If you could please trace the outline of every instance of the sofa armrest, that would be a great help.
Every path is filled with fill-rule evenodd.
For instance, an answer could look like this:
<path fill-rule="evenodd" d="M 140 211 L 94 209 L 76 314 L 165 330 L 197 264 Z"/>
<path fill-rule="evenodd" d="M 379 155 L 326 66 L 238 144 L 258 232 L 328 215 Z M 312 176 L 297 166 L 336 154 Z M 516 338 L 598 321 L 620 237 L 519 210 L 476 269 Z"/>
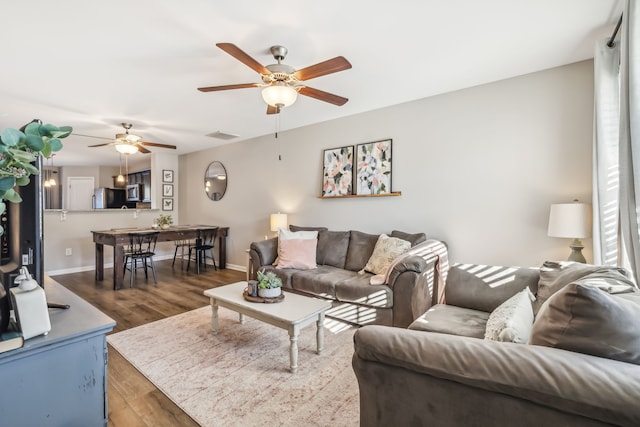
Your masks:
<path fill-rule="evenodd" d="M 254 242 L 250 244 L 249 254 L 251 267 L 251 279 L 255 279 L 256 274 L 260 267 L 274 264 L 277 257 L 278 241 L 277 237 L 273 238 Z"/>
<path fill-rule="evenodd" d="M 548 347 L 488 341 L 475 338 L 378 326 L 365 326 L 355 332 L 353 366 L 360 386 L 361 425 L 464 425 L 470 423 L 476 425 L 600 425 L 608 423 L 622 425 L 640 425 L 640 366 Z"/>
<path fill-rule="evenodd" d="M 393 326 L 402 327 L 406 328 L 418 317 L 430 308 L 433 298 L 433 294 L 434 282 L 436 278 L 435 263 L 435 258 L 429 262 L 422 257 L 416 255 L 404 258 L 401 262 L 395 264 L 388 276 L 388 286 L 393 290 Z"/>

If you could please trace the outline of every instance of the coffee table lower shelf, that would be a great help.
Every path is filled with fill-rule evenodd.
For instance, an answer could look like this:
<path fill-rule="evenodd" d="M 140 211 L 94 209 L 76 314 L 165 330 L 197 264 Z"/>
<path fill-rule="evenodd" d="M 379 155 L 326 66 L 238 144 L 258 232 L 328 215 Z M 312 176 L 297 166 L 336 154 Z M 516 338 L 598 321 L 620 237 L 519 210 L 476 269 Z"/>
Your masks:
<path fill-rule="evenodd" d="M 212 317 L 211 324 L 213 333 L 217 334 L 219 329 L 218 316 L 218 307 L 223 307 L 239 313 L 239 322 L 244 323 L 244 315 L 288 331 L 290 342 L 290 371 L 293 373 L 297 372 L 298 364 L 298 351 L 297 342 L 300 329 L 315 322 L 316 326 L 317 355 L 322 352 L 324 340 L 324 321 L 325 313 L 331 306 L 331 302 L 292 293 L 288 293 L 282 302 L 275 304 L 261 304 L 248 301 L 244 298 L 243 294 L 248 282 L 243 281 L 211 289 L 205 290 L 204 295 L 209 297 L 212 310 Z"/>

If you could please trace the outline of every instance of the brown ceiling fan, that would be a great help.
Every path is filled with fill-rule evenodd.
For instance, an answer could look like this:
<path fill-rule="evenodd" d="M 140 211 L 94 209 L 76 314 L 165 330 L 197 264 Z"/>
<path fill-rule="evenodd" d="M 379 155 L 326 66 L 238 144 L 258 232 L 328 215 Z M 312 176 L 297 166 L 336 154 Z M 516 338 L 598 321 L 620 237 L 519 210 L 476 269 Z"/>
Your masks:
<path fill-rule="evenodd" d="M 142 153 L 147 154 L 152 152 L 145 147 L 146 146 L 165 148 L 172 149 L 176 149 L 175 145 L 162 144 L 150 142 L 142 141 L 142 137 L 129 133 L 129 131 L 133 125 L 129 123 L 121 123 L 121 126 L 125 129 L 125 133 L 118 133 L 112 141 L 112 142 L 88 146 L 91 147 L 114 146 L 117 151 L 123 154 L 132 154 L 138 151 Z M 95 138 L 111 140 L 110 138 L 96 137 L 96 136 L 76 134 L 78 135 Z"/>
<path fill-rule="evenodd" d="M 232 43 L 218 43 L 216 46 L 260 74 L 263 83 L 251 83 L 204 87 L 197 88 L 199 91 L 206 92 L 246 88 L 261 87 L 263 98 L 268 105 L 266 114 L 278 114 L 281 109 L 294 103 L 297 97 L 298 93 L 313 98 L 339 106 L 344 105 L 349 99 L 307 86 L 300 82 L 352 68 L 351 64 L 344 57 L 339 56 L 299 70 L 282 63 L 288 51 L 284 46 L 272 46 L 270 50 L 278 64 L 264 66 L 258 62 Z"/>

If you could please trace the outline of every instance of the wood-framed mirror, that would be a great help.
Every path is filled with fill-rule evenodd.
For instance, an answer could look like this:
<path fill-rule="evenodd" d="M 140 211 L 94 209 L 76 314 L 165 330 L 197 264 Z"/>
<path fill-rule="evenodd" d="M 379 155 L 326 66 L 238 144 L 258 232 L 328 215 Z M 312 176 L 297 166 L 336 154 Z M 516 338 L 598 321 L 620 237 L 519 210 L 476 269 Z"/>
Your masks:
<path fill-rule="evenodd" d="M 204 181 L 205 192 L 210 200 L 217 201 L 223 197 L 226 191 L 227 185 L 227 173 L 222 163 L 218 161 L 213 161 L 208 166 L 205 172 Z"/>

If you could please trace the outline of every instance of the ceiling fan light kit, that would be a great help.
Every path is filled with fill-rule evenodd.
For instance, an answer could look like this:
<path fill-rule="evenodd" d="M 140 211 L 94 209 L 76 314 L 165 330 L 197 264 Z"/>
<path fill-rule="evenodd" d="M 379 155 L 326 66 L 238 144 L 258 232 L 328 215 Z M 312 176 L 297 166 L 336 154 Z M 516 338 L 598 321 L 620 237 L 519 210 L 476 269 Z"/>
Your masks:
<path fill-rule="evenodd" d="M 262 89 L 262 97 L 267 104 L 278 108 L 287 107 L 293 104 L 297 100 L 298 92 L 294 88 L 283 83 L 279 83 L 274 85 L 268 86 Z"/>
<path fill-rule="evenodd" d="M 129 143 L 122 143 L 120 140 L 119 143 L 115 144 L 115 148 L 119 153 L 127 155 L 133 154 L 137 152 L 138 150 L 137 146 Z"/>
<path fill-rule="evenodd" d="M 202 92 L 207 92 L 256 87 L 262 87 L 262 97 L 268 105 L 267 114 L 278 114 L 282 108 L 292 105 L 296 100 L 299 93 L 303 95 L 339 106 L 344 105 L 349 99 L 306 86 L 301 82 L 307 80 L 349 69 L 351 65 L 344 57 L 340 56 L 322 62 L 296 71 L 293 67 L 280 63 L 287 55 L 287 49 L 282 46 L 272 46 L 269 50 L 278 64 L 270 64 L 265 67 L 235 45 L 231 43 L 218 43 L 216 46 L 260 74 L 262 83 L 251 83 L 204 87 L 197 88 Z"/>

